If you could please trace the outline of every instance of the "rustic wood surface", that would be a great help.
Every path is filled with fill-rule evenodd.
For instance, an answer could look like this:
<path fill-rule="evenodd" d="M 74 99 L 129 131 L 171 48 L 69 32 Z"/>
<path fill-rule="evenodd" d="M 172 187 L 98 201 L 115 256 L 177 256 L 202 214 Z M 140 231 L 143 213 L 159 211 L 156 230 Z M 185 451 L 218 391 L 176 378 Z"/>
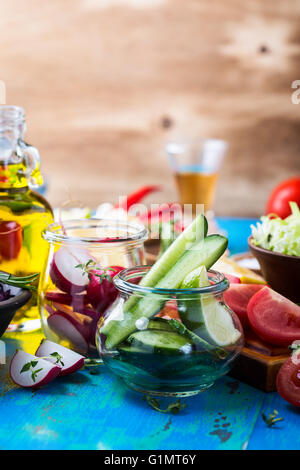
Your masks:
<path fill-rule="evenodd" d="M 144 183 L 163 183 L 164 191 L 152 199 L 156 202 L 176 199 L 175 187 L 163 152 L 165 140 L 175 137 L 213 136 L 227 139 L 231 146 L 220 178 L 216 203 L 217 214 L 257 216 L 263 211 L 267 195 L 274 184 L 286 177 L 299 173 L 300 134 L 299 107 L 291 102 L 291 82 L 299 78 L 300 48 L 299 22 L 300 18 L 300 3 L 296 0 L 246 0 L 86 0 L 53 0 L 46 2 L 39 0 L 0 0 L 0 79 L 6 83 L 7 103 L 25 106 L 28 122 L 28 140 L 39 148 L 43 159 L 43 170 L 48 179 L 50 201 L 56 205 L 73 198 L 93 206 L 105 200 L 112 200 Z"/>

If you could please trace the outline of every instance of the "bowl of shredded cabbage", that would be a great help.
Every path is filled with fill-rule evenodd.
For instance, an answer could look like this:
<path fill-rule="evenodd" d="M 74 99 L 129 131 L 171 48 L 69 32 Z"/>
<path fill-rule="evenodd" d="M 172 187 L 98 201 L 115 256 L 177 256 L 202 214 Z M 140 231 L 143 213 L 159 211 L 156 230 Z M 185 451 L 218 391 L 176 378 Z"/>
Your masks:
<path fill-rule="evenodd" d="M 251 225 L 252 233 L 248 241 L 250 250 L 258 261 L 263 275 L 270 287 L 296 303 L 300 303 L 300 210 L 298 206 L 295 202 L 290 202 L 291 214 L 287 218 L 283 219 L 274 214 L 269 214 L 261 217 L 259 222 L 255 225 Z"/>

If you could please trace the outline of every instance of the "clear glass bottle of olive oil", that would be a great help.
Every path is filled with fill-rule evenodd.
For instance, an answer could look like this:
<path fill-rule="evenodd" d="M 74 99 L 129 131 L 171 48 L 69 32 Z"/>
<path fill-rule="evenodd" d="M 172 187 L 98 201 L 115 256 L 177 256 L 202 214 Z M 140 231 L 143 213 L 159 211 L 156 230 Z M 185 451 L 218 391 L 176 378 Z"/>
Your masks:
<path fill-rule="evenodd" d="M 51 208 L 47 201 L 39 194 L 31 189 L 40 186 L 43 182 L 42 176 L 40 172 L 40 161 L 37 149 L 25 143 L 23 139 L 26 126 L 25 121 L 25 114 L 22 108 L 14 106 L 0 106 L 0 270 L 19 275 L 25 275 L 40 272 L 47 256 L 48 250 L 47 242 L 42 238 L 41 233 L 44 228 L 54 221 Z M 19 337 L 19 333 L 29 332 L 39 329 L 40 325 L 36 292 L 34 291 L 31 300 L 21 309 L 17 312 L 6 332 L 5 336 Z"/>

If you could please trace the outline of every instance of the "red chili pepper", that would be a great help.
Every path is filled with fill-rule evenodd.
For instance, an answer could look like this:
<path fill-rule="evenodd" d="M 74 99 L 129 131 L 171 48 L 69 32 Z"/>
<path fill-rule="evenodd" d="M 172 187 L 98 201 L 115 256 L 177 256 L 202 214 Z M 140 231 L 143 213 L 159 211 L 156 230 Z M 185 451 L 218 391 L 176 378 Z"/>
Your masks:
<path fill-rule="evenodd" d="M 180 221 L 181 219 L 181 206 L 176 203 L 163 203 L 157 207 L 153 208 L 146 213 L 140 214 L 139 218 L 142 223 L 147 224 L 163 222 L 168 222 L 175 219 L 179 216 Z M 183 224 L 179 224 L 179 219 L 176 225 L 180 226 Z"/>
<path fill-rule="evenodd" d="M 22 227 L 17 222 L 13 221 L 0 221 L 0 256 L 8 260 L 16 259 L 18 256 L 22 246 Z"/>
<path fill-rule="evenodd" d="M 115 208 L 121 208 L 127 211 L 133 205 L 138 203 L 149 194 L 160 190 L 161 188 L 160 186 L 148 185 L 147 186 L 143 186 L 134 192 L 129 194 L 124 200 L 119 203 L 115 204 Z"/>

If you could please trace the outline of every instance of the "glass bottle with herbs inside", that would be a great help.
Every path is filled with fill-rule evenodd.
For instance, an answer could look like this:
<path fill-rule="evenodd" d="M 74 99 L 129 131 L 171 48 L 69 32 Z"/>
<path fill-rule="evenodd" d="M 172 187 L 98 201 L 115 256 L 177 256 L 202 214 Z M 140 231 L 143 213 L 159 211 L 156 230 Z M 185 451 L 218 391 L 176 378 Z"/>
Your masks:
<path fill-rule="evenodd" d="M 0 270 L 16 275 L 26 276 L 33 273 L 40 272 L 47 256 L 48 249 L 47 242 L 42 238 L 41 233 L 47 225 L 53 222 L 53 215 L 49 203 L 39 194 L 31 189 L 41 186 L 43 181 L 40 171 L 40 161 L 38 149 L 26 143 L 23 139 L 26 127 L 24 110 L 18 106 L 0 106 Z M 10 336 L 22 332 L 29 332 L 40 328 L 36 291 L 33 291 L 32 300 L 17 312 L 5 334 Z"/>

